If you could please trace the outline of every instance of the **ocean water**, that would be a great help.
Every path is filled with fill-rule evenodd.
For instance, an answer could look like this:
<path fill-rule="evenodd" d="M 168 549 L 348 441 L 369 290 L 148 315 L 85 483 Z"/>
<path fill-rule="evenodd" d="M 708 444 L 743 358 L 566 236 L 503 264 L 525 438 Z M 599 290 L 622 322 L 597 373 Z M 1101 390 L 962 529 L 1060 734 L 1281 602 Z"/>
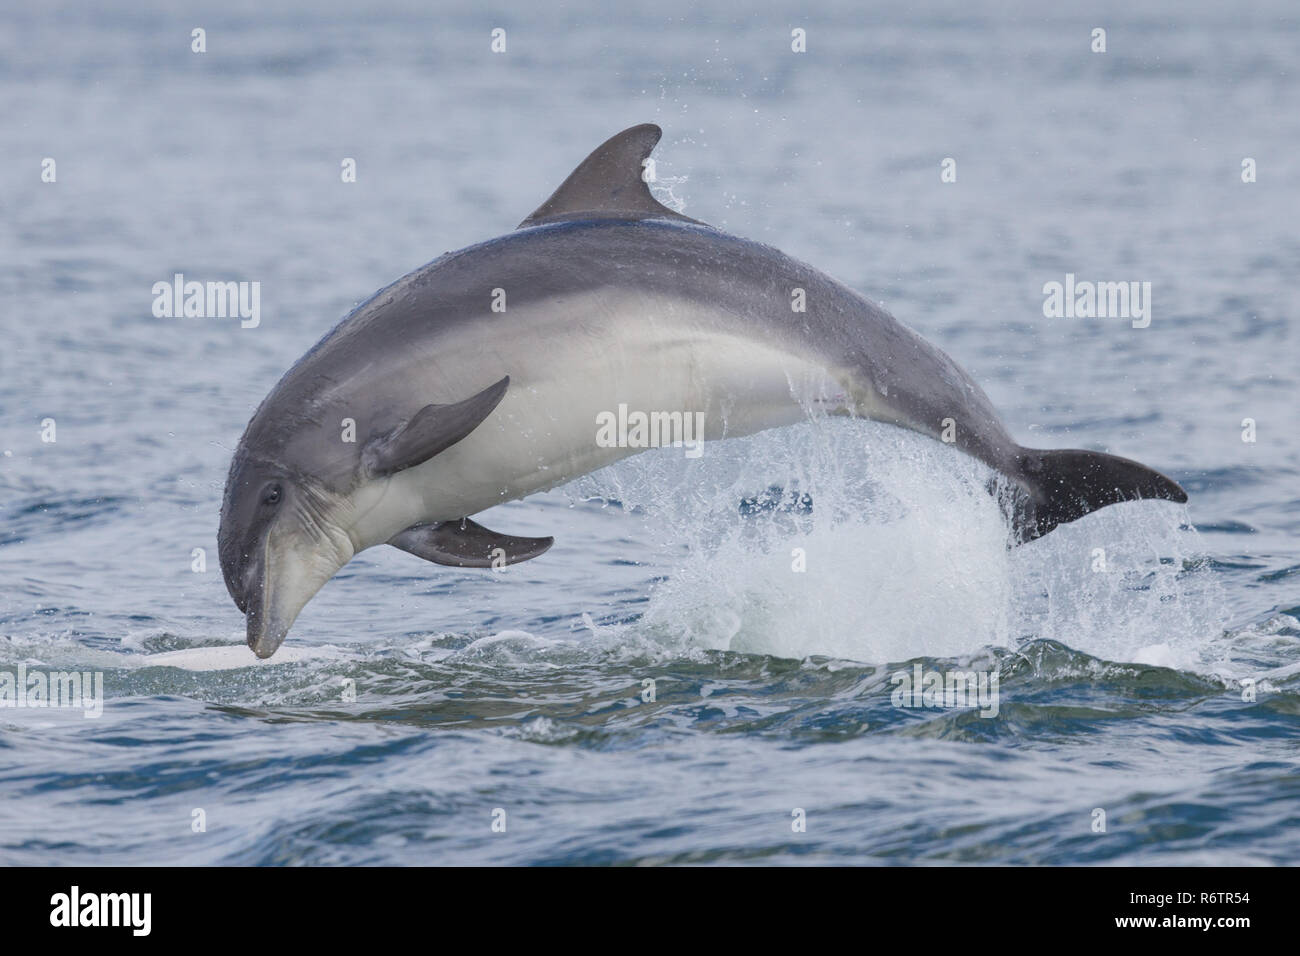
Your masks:
<path fill-rule="evenodd" d="M 906 4 L 706 5 L 668 0 L 647 6 L 399 3 L 53 3 L 0 7 L 0 672 L 100 672 L 106 700 L 97 718 L 74 709 L 0 708 L 0 862 L 15 864 L 869 863 L 1286 864 L 1300 851 L 1300 482 L 1296 268 L 1300 260 L 1300 13 L 1292 3 Z M 607 135 L 647 120 L 663 126 L 655 191 L 696 218 L 782 248 L 879 301 L 971 372 L 1024 445 L 1106 449 L 1174 475 L 1191 501 L 1116 505 L 1012 552 L 979 466 L 935 443 L 870 422 L 826 421 L 711 445 L 698 461 L 665 449 L 482 517 L 491 528 L 557 538 L 548 555 L 498 574 L 433 567 L 389 548 L 363 552 L 307 606 L 279 655 L 254 667 L 217 564 L 215 538 L 228 459 L 251 412 L 288 366 L 359 301 L 439 254 L 511 230 Z M 155 318 L 151 287 L 175 275 L 261 283 L 261 321 Z M 1066 278 L 1151 282 L 1151 321 L 1044 317 L 1043 285 Z M 896 674 L 997 673 L 997 709 L 896 706 Z M 772 486 L 814 508 L 742 509 Z M 791 52 L 792 29 L 806 29 L 807 52 Z M 192 29 L 206 30 L 206 53 L 191 52 Z"/>

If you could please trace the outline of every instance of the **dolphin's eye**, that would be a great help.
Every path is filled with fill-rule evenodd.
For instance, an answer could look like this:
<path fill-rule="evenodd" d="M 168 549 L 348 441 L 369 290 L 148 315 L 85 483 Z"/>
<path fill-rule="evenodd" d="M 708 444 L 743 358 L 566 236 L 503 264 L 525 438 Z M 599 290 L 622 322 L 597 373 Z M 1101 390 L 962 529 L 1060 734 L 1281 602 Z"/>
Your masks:
<path fill-rule="evenodd" d="M 274 505 L 278 504 L 282 496 L 282 490 L 280 484 L 273 484 L 266 489 L 262 501 L 263 505 Z"/>

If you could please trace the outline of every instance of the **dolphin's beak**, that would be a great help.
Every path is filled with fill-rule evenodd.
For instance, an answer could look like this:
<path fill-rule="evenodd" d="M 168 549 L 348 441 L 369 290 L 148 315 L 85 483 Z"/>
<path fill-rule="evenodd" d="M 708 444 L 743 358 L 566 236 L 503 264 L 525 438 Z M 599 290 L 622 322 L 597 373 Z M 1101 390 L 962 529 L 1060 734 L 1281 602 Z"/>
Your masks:
<path fill-rule="evenodd" d="M 277 534 L 274 529 L 267 537 L 260 560 L 250 561 L 246 579 L 246 642 L 259 659 L 270 658 L 281 645 L 301 610 L 330 578 L 350 559 L 351 553 L 341 555 L 330 541 L 308 541 L 295 534 Z"/>
<path fill-rule="evenodd" d="M 272 626 L 262 622 L 256 622 L 250 617 L 248 623 L 247 643 L 259 659 L 266 659 L 272 656 L 282 643 L 289 629 L 278 622 Z"/>
<path fill-rule="evenodd" d="M 243 594 L 246 619 L 246 642 L 258 658 L 265 659 L 273 655 L 282 643 L 292 622 L 283 620 L 283 615 L 277 612 L 277 580 L 284 576 L 275 572 L 276 564 L 269 534 L 258 554 L 252 556 L 245 569 Z"/>
<path fill-rule="evenodd" d="M 250 601 L 246 619 L 246 642 L 258 658 L 265 659 L 271 657 L 283 642 L 293 621 L 286 621 L 276 613 L 272 602 L 268 600 Z"/>

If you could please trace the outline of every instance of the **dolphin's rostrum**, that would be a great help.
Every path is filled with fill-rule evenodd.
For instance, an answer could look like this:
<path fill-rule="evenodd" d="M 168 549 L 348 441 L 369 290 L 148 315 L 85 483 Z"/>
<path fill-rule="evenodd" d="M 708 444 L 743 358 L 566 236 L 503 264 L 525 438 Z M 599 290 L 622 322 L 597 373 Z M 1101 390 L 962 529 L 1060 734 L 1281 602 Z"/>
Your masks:
<path fill-rule="evenodd" d="M 218 540 L 227 589 L 247 618 L 247 641 L 259 658 L 273 655 L 304 604 L 357 552 L 384 542 L 435 563 L 464 567 L 498 566 L 537 557 L 553 540 L 499 535 L 467 519 L 491 506 L 554 487 L 641 449 L 596 441 L 595 421 L 619 407 L 702 415 L 706 439 L 737 436 L 804 420 L 810 411 L 868 417 L 945 439 L 1000 473 L 1016 540 L 1027 541 L 1111 503 L 1142 498 L 1187 499 L 1176 482 L 1136 462 L 1093 451 L 1023 449 L 1007 434 L 985 394 L 952 360 L 857 293 L 771 247 L 731 236 L 659 205 L 642 178 L 642 167 L 661 134 L 652 124 L 620 132 L 592 153 L 548 200 L 511 234 L 441 257 L 376 294 L 335 328 L 288 372 L 255 413 L 234 455 L 225 491 Z M 356 441 L 344 440 L 348 419 Z"/>

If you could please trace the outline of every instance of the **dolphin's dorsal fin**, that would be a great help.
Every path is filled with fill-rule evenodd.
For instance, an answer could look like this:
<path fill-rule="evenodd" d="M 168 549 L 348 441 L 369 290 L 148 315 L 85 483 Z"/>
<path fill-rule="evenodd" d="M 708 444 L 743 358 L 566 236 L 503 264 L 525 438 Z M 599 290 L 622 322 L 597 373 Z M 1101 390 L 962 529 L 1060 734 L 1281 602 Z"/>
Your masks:
<path fill-rule="evenodd" d="M 655 124 L 640 124 L 616 134 L 591 153 L 569 176 L 550 198 L 520 224 L 522 228 L 557 222 L 584 220 L 609 220 L 668 219 L 703 224 L 670 209 L 655 200 L 643 178 L 644 164 L 663 133 Z"/>

